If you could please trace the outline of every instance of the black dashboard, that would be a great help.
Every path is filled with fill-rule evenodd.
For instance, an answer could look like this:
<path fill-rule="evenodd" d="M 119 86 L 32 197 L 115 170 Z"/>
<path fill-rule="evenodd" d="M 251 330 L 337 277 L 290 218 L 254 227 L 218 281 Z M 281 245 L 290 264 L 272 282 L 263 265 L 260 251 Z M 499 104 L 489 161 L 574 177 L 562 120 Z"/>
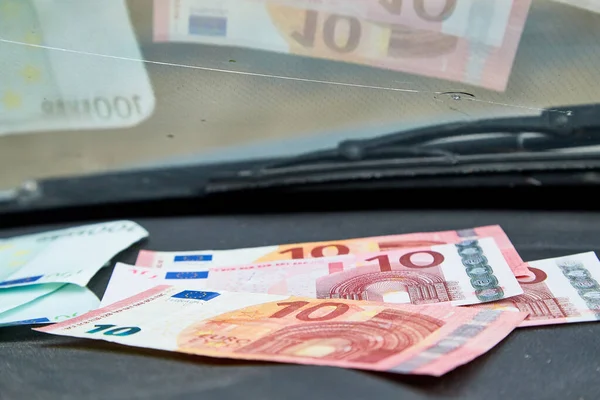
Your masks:
<path fill-rule="evenodd" d="M 311 398 L 439 399 L 452 397 L 464 399 L 595 399 L 600 391 L 600 325 L 593 322 L 545 327 L 518 329 L 487 354 L 439 378 L 377 373 L 321 367 L 219 360 L 158 351 L 128 348 L 114 344 L 47 335 L 23 326 L 0 329 L 0 399 L 28 399 L 49 398 L 72 399 L 188 399 L 192 398 L 247 399 L 282 398 L 304 400 Z M 272 212 L 202 215 L 161 216 L 132 218 L 150 232 L 150 238 L 121 254 L 114 260 L 133 264 L 140 248 L 164 250 L 221 249 L 344 238 L 453 229 L 500 224 L 525 260 L 534 260 L 600 249 L 600 214 L 592 211 L 473 210 L 413 209 L 408 210 Z M 0 230 L 0 237 L 4 237 L 82 224 L 90 220 L 59 223 L 55 217 L 52 223 L 22 227 L 13 220 L 13 227 Z M 98 273 L 89 286 L 100 297 L 110 279 L 111 268 L 107 266 Z"/>

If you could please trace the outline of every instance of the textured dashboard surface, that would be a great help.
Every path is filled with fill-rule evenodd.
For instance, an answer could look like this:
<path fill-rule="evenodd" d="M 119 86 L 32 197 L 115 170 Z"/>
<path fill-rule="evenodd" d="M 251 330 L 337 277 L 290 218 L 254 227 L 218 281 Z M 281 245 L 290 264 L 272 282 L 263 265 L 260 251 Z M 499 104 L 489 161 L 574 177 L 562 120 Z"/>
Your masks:
<path fill-rule="evenodd" d="M 438 399 L 448 398 L 475 399 L 595 399 L 600 391 L 600 324 L 586 323 L 543 328 L 526 328 L 516 331 L 489 353 L 440 378 L 393 375 L 323 367 L 259 363 L 245 363 L 129 348 L 115 344 L 58 337 L 35 332 L 26 327 L 0 328 L 0 399 L 179 399 L 202 398 L 237 399 L 271 399 L 279 398 L 304 400 L 313 398 Z M 137 219 L 151 233 L 148 240 L 120 255 L 118 261 L 133 263 L 140 248 L 163 250 L 219 249 L 265 245 L 283 242 L 299 242 L 422 231 L 454 229 L 500 223 L 526 261 L 600 249 L 600 214 L 568 212 L 416 211 L 391 211 L 348 213 L 316 213 L 273 215 Z M 91 282 L 90 287 L 101 297 L 110 276 L 111 268 L 105 268 Z M 0 231 L 0 237 L 4 237 L 66 226 L 53 225 Z"/>

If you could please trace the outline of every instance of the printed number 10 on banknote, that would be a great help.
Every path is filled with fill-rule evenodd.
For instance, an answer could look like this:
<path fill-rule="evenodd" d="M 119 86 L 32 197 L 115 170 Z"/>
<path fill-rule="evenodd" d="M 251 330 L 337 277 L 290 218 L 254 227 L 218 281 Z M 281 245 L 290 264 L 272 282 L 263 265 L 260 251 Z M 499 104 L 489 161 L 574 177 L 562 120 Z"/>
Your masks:
<path fill-rule="evenodd" d="M 446 306 L 442 305 L 420 306 L 337 300 L 320 300 L 303 297 L 277 296 L 267 294 L 199 291 L 170 286 L 157 286 L 145 292 L 71 320 L 38 330 L 53 334 L 114 342 L 131 346 L 144 347 L 207 356 L 320 365 L 439 376 L 487 351 L 499 342 L 525 318 L 526 313 Z"/>
<path fill-rule="evenodd" d="M 283 260 L 313 258 L 341 257 L 351 255 L 415 248 L 420 248 L 446 244 L 455 244 L 468 239 L 476 239 L 486 237 L 493 237 L 515 276 L 529 276 L 528 269 L 501 227 L 496 225 L 459 230 L 405 234 L 330 241 L 268 246 L 230 250 L 204 250 L 184 252 L 169 252 L 141 251 L 136 262 L 136 266 L 171 269 L 185 267 L 197 267 L 201 264 L 207 267 L 250 264 Z"/>

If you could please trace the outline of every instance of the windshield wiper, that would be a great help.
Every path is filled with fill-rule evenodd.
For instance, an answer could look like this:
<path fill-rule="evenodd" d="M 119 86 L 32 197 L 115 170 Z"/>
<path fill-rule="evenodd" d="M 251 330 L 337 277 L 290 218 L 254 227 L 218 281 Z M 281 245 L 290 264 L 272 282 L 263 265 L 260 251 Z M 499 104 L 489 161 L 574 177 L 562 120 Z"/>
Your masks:
<path fill-rule="evenodd" d="M 403 172 L 435 168 L 439 171 L 448 171 L 450 167 L 487 163 L 500 165 L 523 161 L 542 163 L 552 160 L 582 160 L 599 159 L 596 155 L 584 155 L 552 152 L 555 150 L 600 144 L 600 103 L 594 104 L 556 108 L 544 111 L 538 116 L 499 118 L 444 124 L 397 132 L 367 139 L 342 141 L 334 148 L 316 151 L 257 164 L 245 169 L 220 173 L 210 179 L 213 188 L 239 188 L 256 183 L 283 184 L 294 182 L 324 181 L 351 176 L 350 171 L 355 175 L 362 173 L 365 178 L 377 177 L 377 171 L 395 169 Z"/>
<path fill-rule="evenodd" d="M 254 175 L 285 168 L 323 163 L 354 163 L 362 161 L 407 158 L 436 158 L 456 163 L 460 155 L 472 155 L 546 151 L 556 149 L 600 144 L 600 103 L 587 105 L 557 108 L 545 111 L 540 116 L 500 118 L 488 119 L 429 126 L 412 130 L 397 132 L 367 139 L 342 141 L 335 148 L 316 151 L 263 164 L 241 175 Z M 461 140 L 447 141 L 452 138 L 458 138 Z"/>
<path fill-rule="evenodd" d="M 96 175 L 42 180 L 10 192 L 3 198 L 0 192 L 0 213 L 26 210 L 91 206 L 119 203 L 129 203 L 153 200 L 157 201 L 243 192 L 250 193 L 256 189 L 338 190 L 341 186 L 357 189 L 391 187 L 413 188 L 479 186 L 509 186 L 532 182 L 558 182 L 562 184 L 600 184 L 600 155 L 592 152 L 557 152 L 548 150 L 600 144 L 600 105 L 587 105 L 547 111 L 536 117 L 504 118 L 442 125 L 395 133 L 370 139 L 342 142 L 337 148 L 314 152 L 295 157 L 264 160 L 250 160 L 222 163 L 111 172 Z M 459 138 L 455 142 L 447 138 Z"/>

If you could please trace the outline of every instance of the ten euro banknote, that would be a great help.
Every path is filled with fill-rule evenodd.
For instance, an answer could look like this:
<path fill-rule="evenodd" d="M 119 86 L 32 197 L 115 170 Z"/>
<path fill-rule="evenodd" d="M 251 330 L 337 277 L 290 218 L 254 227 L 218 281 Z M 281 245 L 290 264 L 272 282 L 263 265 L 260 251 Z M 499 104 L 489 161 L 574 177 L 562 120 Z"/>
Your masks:
<path fill-rule="evenodd" d="M 530 326 L 595 321 L 600 320 L 600 262 L 593 252 L 579 254 L 530 262 L 528 267 L 534 276 L 530 278 L 524 278 L 518 279 L 525 293 L 514 297 L 484 306 L 496 309 L 516 310 L 530 314 L 520 326 Z"/>
<path fill-rule="evenodd" d="M 415 374 L 440 376 L 486 352 L 508 335 L 525 317 L 526 313 L 439 305 L 414 306 L 340 300 L 328 300 L 260 294 L 188 290 L 172 286 L 158 286 L 135 296 L 64 322 L 38 329 L 43 332 L 60 335 L 109 341 L 126 345 L 187 353 L 213 357 L 320 365 Z"/>
<path fill-rule="evenodd" d="M 418 233 L 318 242 L 278 245 L 228 250 L 205 250 L 178 252 L 161 252 L 141 250 L 135 265 L 140 266 L 171 269 L 191 268 L 195 270 L 203 266 L 207 267 L 252 264 L 282 260 L 329 257 L 426 247 L 445 244 L 455 244 L 465 240 L 491 237 L 495 240 L 512 271 L 515 276 L 529 276 L 528 269 L 505 233 L 500 226 L 487 226 L 469 229 L 435 232 Z"/>
<path fill-rule="evenodd" d="M 532 0 L 497 1 L 463 0 L 416 1 L 396 0 L 228 0 L 154 0 L 154 40 L 158 42 L 184 42 L 210 45 L 243 47 L 365 65 L 476 85 L 499 91 L 505 90 Z"/>
<path fill-rule="evenodd" d="M 215 289 L 231 291 L 289 295 L 319 298 L 343 298 L 347 299 L 419 304 L 449 302 L 454 305 L 469 305 L 498 300 L 524 293 L 493 238 L 484 238 L 480 240 L 469 240 L 456 244 L 442 245 L 414 250 L 403 250 L 355 255 L 348 260 L 327 262 L 323 259 L 297 260 L 223 267 L 215 267 L 198 271 L 178 271 L 128 266 L 122 263 L 115 268 L 102 302 L 104 306 L 159 284 L 185 285 L 190 288 L 206 290 Z"/>

